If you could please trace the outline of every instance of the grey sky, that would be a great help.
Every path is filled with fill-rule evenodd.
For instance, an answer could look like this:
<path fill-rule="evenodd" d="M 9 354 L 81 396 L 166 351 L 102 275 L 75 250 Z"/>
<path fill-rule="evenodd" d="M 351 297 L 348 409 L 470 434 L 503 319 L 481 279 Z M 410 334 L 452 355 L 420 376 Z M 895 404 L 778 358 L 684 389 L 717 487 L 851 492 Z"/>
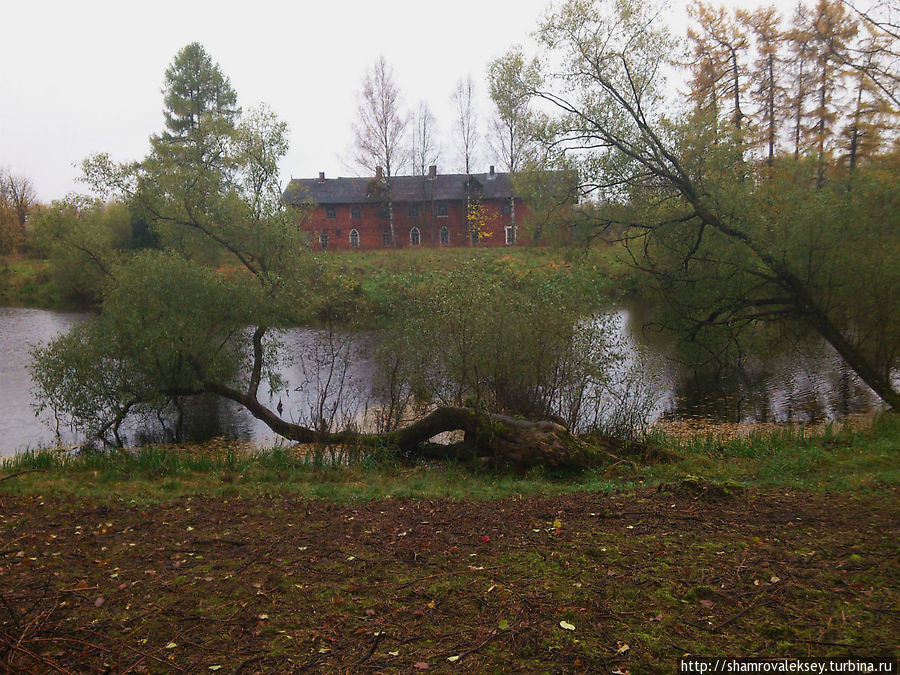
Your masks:
<path fill-rule="evenodd" d="M 42 202 L 76 191 L 77 162 L 95 152 L 108 152 L 119 161 L 139 160 L 149 151 L 148 137 L 162 128 L 162 74 L 180 48 L 192 41 L 200 41 L 230 79 L 243 107 L 265 101 L 290 127 L 291 150 L 282 165 L 282 178 L 354 174 L 354 168 L 340 157 L 349 157 L 357 93 L 364 72 L 381 53 L 392 66 L 409 110 L 425 99 L 439 120 L 442 170 L 458 168 L 450 137 L 452 114 L 450 96 L 457 80 L 472 74 L 487 112 L 485 74 L 488 62 L 528 37 L 549 3 L 545 0 L 424 2 L 404 0 L 381 3 L 343 0 L 226 2 L 162 0 L 152 3 L 92 0 L 58 2 L 15 0 L 3 4 L 4 33 L 0 48 L 0 165 L 31 179 Z M 494 160 L 485 151 L 480 163 L 485 167 Z"/>

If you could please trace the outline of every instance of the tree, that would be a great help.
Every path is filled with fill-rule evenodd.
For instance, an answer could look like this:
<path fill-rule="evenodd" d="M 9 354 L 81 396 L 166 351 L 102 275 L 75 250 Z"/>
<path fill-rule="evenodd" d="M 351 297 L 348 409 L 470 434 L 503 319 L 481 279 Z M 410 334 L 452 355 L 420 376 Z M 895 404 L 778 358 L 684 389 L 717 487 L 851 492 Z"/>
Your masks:
<path fill-rule="evenodd" d="M 766 180 L 763 172 L 747 176 L 742 147 L 727 142 L 711 147 L 702 127 L 669 116 L 677 107 L 665 97 L 660 73 L 673 44 L 655 9 L 643 3 L 570 0 L 545 20 L 538 30 L 539 61 L 559 66 L 541 87 L 518 77 L 518 90 L 555 108 L 553 146 L 565 148 L 579 169 L 584 190 L 601 189 L 629 200 L 629 215 L 615 214 L 619 223 L 626 217 L 639 237 L 632 245 L 637 263 L 652 274 L 666 301 L 684 298 L 692 288 L 699 300 L 686 338 L 693 339 L 705 328 L 715 326 L 729 331 L 739 326 L 784 325 L 790 322 L 814 331 L 833 347 L 864 382 L 895 409 L 900 409 L 900 396 L 888 376 L 896 364 L 896 331 L 850 312 L 856 299 L 841 293 L 843 280 L 867 277 L 856 256 L 846 257 L 832 233 L 854 227 L 853 214 L 845 201 L 839 211 L 823 195 L 836 199 L 841 190 L 829 190 L 804 201 L 807 227 L 797 228 L 770 206 L 791 182 Z M 866 337 L 873 330 L 889 333 L 884 350 L 871 349 Z M 875 189 L 886 199 L 891 193 L 895 177 L 888 174 Z M 830 218 L 827 237 L 809 214 L 811 209 Z M 865 231 L 868 255 L 876 253 L 883 244 L 874 234 Z M 884 280 L 890 288 L 896 287 L 896 270 L 886 270 Z M 896 234 L 886 239 L 892 247 Z"/>
<path fill-rule="evenodd" d="M 752 85 L 749 90 L 750 97 L 756 104 L 761 121 L 758 125 L 758 135 L 766 147 L 767 162 L 774 163 L 785 94 L 783 80 L 783 58 L 778 54 L 783 42 L 783 37 L 780 27 L 780 18 L 774 6 L 753 11 L 737 10 L 736 15 L 739 21 L 750 30 L 755 39 L 757 57 L 751 68 L 750 77 Z"/>
<path fill-rule="evenodd" d="M 218 64 L 214 63 L 201 44 L 194 42 L 181 49 L 165 72 L 163 92 L 164 96 L 164 118 L 166 130 L 158 137 L 159 141 L 171 143 L 184 141 L 199 131 L 204 121 L 213 120 L 233 124 L 240 114 L 236 94 Z"/>
<path fill-rule="evenodd" d="M 707 99 L 715 106 L 715 116 L 721 115 L 720 107 L 724 99 L 730 99 L 732 108 L 728 120 L 737 133 L 741 134 L 745 114 L 741 106 L 743 92 L 742 77 L 746 75 L 743 61 L 748 45 L 746 35 L 721 7 L 716 11 L 698 0 L 688 9 L 696 24 L 688 30 L 688 38 L 694 45 L 694 55 L 701 67 L 694 79 L 694 99 Z"/>
<path fill-rule="evenodd" d="M 0 253 L 14 253 L 19 251 L 25 241 L 25 228 L 29 215 L 37 204 L 36 194 L 33 186 L 27 177 L 17 176 L 6 170 L 0 170 Z"/>
<path fill-rule="evenodd" d="M 414 117 L 413 142 L 411 155 L 413 159 L 413 170 L 416 175 L 422 176 L 427 175 L 430 166 L 437 164 L 440 153 L 440 149 L 436 146 L 435 133 L 436 120 L 427 102 L 421 101 Z"/>
<path fill-rule="evenodd" d="M 542 78 L 537 59 L 527 62 L 520 48 L 515 48 L 505 55 L 492 61 L 489 66 L 489 78 L 490 96 L 495 108 L 495 115 L 493 123 L 494 134 L 493 139 L 495 152 L 500 157 L 501 165 L 509 174 L 514 175 L 529 157 L 529 151 L 533 147 L 534 135 L 538 122 L 538 117 L 530 108 L 530 100 L 526 93 L 538 86 Z M 515 193 L 510 198 L 510 220 L 512 227 L 516 228 Z"/>
<path fill-rule="evenodd" d="M 105 203 L 101 200 L 75 195 L 70 196 L 34 210 L 31 219 L 31 245 L 49 258 L 54 281 L 65 298 L 86 306 L 94 305 L 99 301 L 104 285 L 110 278 L 116 265 L 124 259 L 124 254 L 130 243 L 131 214 L 127 205 L 120 201 Z"/>
<path fill-rule="evenodd" d="M 455 139 L 459 155 L 462 160 L 462 168 L 466 175 L 471 174 L 477 151 L 479 138 L 478 129 L 478 118 L 475 103 L 475 86 L 471 74 L 466 80 L 459 79 L 451 97 L 455 108 Z"/>
<path fill-rule="evenodd" d="M 442 407 L 409 426 L 378 435 L 305 426 L 281 417 L 280 410 L 264 403 L 259 395 L 264 381 L 277 393 L 284 385 L 276 375 L 278 365 L 291 358 L 278 336 L 281 328 L 352 315 L 354 292 L 338 280 L 317 273 L 303 252 L 303 234 L 281 198 L 277 166 L 287 149 L 286 125 L 264 106 L 235 119 L 210 113 L 180 144 L 155 143 L 149 156 L 139 163 L 117 165 L 101 154 L 83 162 L 84 181 L 100 194 L 139 205 L 162 233 L 163 250 L 140 250 L 110 263 L 99 314 L 34 353 L 33 377 L 40 406 L 52 408 L 61 421 L 95 438 L 122 445 L 121 427 L 127 418 L 180 410 L 185 397 L 212 394 L 240 405 L 282 437 L 299 442 L 350 443 L 396 448 L 408 454 L 434 454 L 426 440 L 443 431 L 465 430 L 469 444 L 441 449 L 444 456 L 488 455 L 502 461 L 583 467 L 593 455 L 560 424 L 511 419 L 497 413 L 465 407 Z M 192 162 L 200 149 L 220 148 L 208 162 Z"/>
<path fill-rule="evenodd" d="M 382 192 L 388 208 L 391 242 L 394 248 L 397 244 L 393 216 L 393 204 L 391 188 L 391 178 L 404 167 L 409 158 L 405 138 L 408 126 L 408 117 L 401 110 L 402 97 L 394 79 L 393 70 L 382 55 L 365 74 L 357 111 L 357 120 L 354 126 L 357 163 L 376 176 L 380 170 L 382 184 L 374 187 Z"/>

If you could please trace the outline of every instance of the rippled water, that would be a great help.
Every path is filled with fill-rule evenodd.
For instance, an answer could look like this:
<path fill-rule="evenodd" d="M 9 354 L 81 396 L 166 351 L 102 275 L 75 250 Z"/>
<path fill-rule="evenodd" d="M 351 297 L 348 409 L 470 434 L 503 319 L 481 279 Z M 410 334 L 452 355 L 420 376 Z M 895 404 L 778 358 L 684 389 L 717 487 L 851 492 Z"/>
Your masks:
<path fill-rule="evenodd" d="M 727 375 L 686 369 L 663 357 L 665 345 L 645 345 L 629 311 L 622 309 L 609 315 L 624 356 L 616 365 L 610 398 L 632 401 L 651 419 L 703 417 L 718 421 L 815 421 L 871 411 L 879 404 L 878 398 L 851 373 L 836 355 L 823 346 L 776 356 L 765 362 L 751 362 L 740 372 Z M 285 349 L 298 357 L 281 374 L 290 384 L 286 391 L 271 397 L 264 386 L 259 397 L 273 408 L 281 404 L 284 418 L 306 424 L 325 408 L 339 419 L 359 418 L 365 408 L 377 367 L 368 355 L 365 335 L 341 336 L 339 343 L 329 342 L 323 330 L 297 329 L 284 333 Z M 81 314 L 0 307 L 0 456 L 56 442 L 56 428 L 51 414 L 35 417 L 28 368 L 31 345 L 48 341 L 85 317 Z M 234 403 L 208 397 L 189 401 L 184 408 L 184 436 L 198 440 L 223 435 L 267 443 L 277 440 L 270 430 Z M 125 430 L 130 444 L 167 439 L 168 431 L 154 418 Z M 338 405 L 334 396 L 319 400 L 316 394 L 330 377 L 332 392 L 337 376 L 343 376 L 342 404 Z M 342 350 L 348 357 L 346 371 L 335 373 L 325 368 L 331 349 Z M 80 441 L 63 427 L 59 438 L 65 445 Z"/>

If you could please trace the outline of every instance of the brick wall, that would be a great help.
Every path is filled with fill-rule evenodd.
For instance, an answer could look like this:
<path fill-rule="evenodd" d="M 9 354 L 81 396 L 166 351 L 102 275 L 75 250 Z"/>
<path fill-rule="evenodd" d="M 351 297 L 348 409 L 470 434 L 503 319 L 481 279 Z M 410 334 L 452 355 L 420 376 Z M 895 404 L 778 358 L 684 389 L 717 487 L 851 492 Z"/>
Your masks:
<path fill-rule="evenodd" d="M 362 204 L 354 206 L 341 204 L 332 206 L 317 206 L 302 225 L 302 229 L 310 235 L 312 249 L 321 249 L 321 235 L 327 235 L 327 248 L 341 250 L 353 248 L 351 244 L 351 234 L 354 230 L 359 249 L 383 248 L 383 233 L 390 231 L 389 217 L 375 204 Z M 413 227 L 418 229 L 418 246 L 435 247 L 448 244 L 441 244 L 441 228 L 446 227 L 450 246 L 467 246 L 465 204 L 461 201 L 446 201 L 447 216 L 437 215 L 437 201 L 432 214 L 432 202 L 422 202 L 417 205 L 418 214 L 410 213 L 409 203 L 394 203 L 394 227 L 398 247 L 403 248 L 414 246 Z M 501 213 L 501 200 L 485 200 L 483 207 L 490 225 L 491 236 L 483 238 L 478 243 L 482 246 L 507 246 L 505 228 L 511 225 L 511 215 Z M 526 214 L 526 207 L 520 200 L 516 200 L 516 221 L 521 223 Z M 353 217 L 352 211 L 357 208 L 359 217 Z M 520 230 L 518 243 L 523 243 Z"/>

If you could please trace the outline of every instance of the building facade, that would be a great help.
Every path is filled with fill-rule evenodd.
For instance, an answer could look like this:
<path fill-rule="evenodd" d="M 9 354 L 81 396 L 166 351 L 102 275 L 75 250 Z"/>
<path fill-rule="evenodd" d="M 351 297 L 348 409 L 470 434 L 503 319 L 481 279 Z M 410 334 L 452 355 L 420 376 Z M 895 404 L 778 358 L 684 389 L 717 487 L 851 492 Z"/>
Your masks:
<path fill-rule="evenodd" d="M 309 236 L 313 249 L 359 249 L 456 246 L 511 246 L 518 243 L 518 226 L 527 215 L 527 206 L 513 194 L 508 174 L 494 172 L 494 167 L 484 174 L 439 174 L 433 165 L 426 176 L 394 176 L 387 180 L 378 170 L 374 177 L 326 178 L 324 172 L 314 179 L 292 179 L 283 197 L 289 205 L 312 209 L 302 226 Z"/>

